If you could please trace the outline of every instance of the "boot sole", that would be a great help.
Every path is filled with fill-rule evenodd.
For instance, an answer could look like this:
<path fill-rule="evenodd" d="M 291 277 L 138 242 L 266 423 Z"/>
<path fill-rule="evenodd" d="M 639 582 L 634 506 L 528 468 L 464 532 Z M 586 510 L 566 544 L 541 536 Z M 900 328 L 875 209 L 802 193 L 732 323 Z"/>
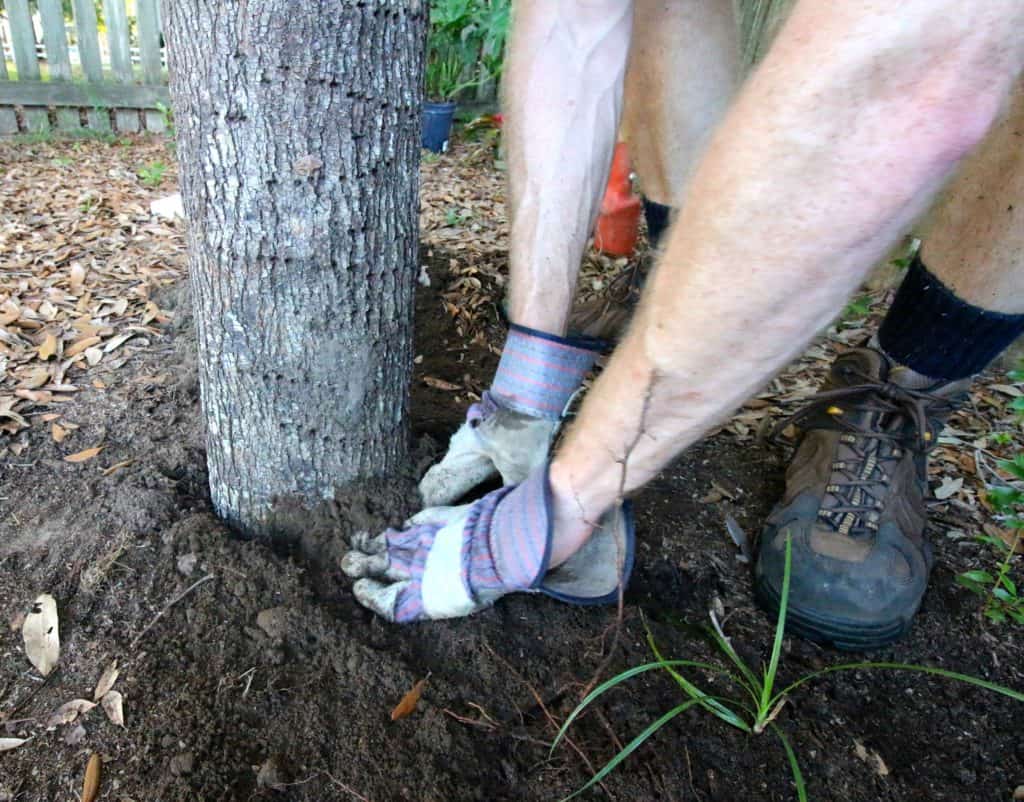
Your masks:
<path fill-rule="evenodd" d="M 885 647 L 900 639 L 909 631 L 915 610 L 909 616 L 892 621 L 868 625 L 839 618 L 834 618 L 798 608 L 791 604 L 787 606 L 786 632 L 819 643 L 830 645 L 842 651 L 865 651 Z M 780 594 L 763 579 L 755 581 L 755 596 L 758 603 L 766 610 L 777 617 L 780 605 Z"/>

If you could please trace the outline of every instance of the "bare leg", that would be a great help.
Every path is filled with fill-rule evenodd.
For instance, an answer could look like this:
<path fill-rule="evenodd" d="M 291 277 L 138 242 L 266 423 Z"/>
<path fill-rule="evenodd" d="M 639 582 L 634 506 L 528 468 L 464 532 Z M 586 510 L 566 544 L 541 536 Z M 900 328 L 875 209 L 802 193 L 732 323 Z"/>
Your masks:
<path fill-rule="evenodd" d="M 1007 113 L 993 129 L 976 153 L 968 158 L 932 215 L 924 239 L 922 259 L 928 269 L 965 301 L 988 310 L 1011 314 L 1024 313 L 1024 85 L 1017 84 Z"/>
<path fill-rule="evenodd" d="M 631 0 L 521 0 L 516 5 L 505 81 L 510 183 L 510 318 L 515 323 L 559 336 L 565 332 L 583 250 L 592 228 L 607 179 L 621 112 L 623 79 L 629 51 L 633 13 Z"/>
<path fill-rule="evenodd" d="M 631 53 L 626 78 L 624 124 L 634 165 L 646 197 L 658 203 L 675 207 L 712 129 L 724 115 L 739 83 L 739 54 L 738 31 L 731 0 L 636 0 L 633 33 L 635 45 Z"/>
<path fill-rule="evenodd" d="M 1015 33 L 1024 22 L 1024 7 L 1008 0 L 990 3 L 966 20 L 955 0 L 911 0 L 898 6 L 876 0 L 854 4 L 800 3 L 710 142 L 688 190 L 664 256 L 633 327 L 588 396 L 577 422 L 550 468 L 556 512 L 554 560 L 565 559 L 589 536 L 590 527 L 621 493 L 643 485 L 675 455 L 755 391 L 794 356 L 831 319 L 868 270 L 921 213 L 964 155 L 977 146 L 996 117 L 1024 60 L 1024 44 Z"/>

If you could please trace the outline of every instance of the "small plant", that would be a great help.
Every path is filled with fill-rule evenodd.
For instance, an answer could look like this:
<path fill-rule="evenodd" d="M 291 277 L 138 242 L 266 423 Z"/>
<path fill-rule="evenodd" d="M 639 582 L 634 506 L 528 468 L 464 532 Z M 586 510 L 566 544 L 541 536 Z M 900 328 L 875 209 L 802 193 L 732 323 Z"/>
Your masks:
<path fill-rule="evenodd" d="M 453 101 L 465 90 L 499 77 L 502 70 L 504 47 L 509 25 L 509 0 L 434 0 L 431 5 L 430 25 L 425 73 L 425 88 L 428 101 Z"/>
<path fill-rule="evenodd" d="M 1005 538 L 987 535 L 976 536 L 977 541 L 993 547 L 1000 556 L 1000 563 L 994 575 L 989 571 L 980 569 L 966 571 L 955 577 L 958 584 L 985 598 L 983 613 L 992 623 L 1003 623 L 1008 620 L 1024 625 L 1024 600 L 1011 576 L 1012 563 L 1021 550 L 1024 527 L 1024 490 L 1013 486 L 991 487 L 986 497 L 1009 536 Z M 1024 481 L 1024 453 L 1017 453 L 1013 459 L 1000 460 L 997 466 L 1019 480 Z M 992 443 L 999 445 L 1009 445 L 1014 440 L 1008 431 L 991 435 Z M 1024 419 L 1024 397 L 1014 398 L 1012 406 L 1019 419 Z M 1024 382 L 1024 368 L 1009 372 L 1009 378 L 1015 382 Z"/>
<path fill-rule="evenodd" d="M 857 297 L 850 301 L 845 308 L 842 315 L 843 323 L 851 320 L 862 319 L 866 317 L 870 314 L 872 302 L 870 296 L 865 294 Z"/>
<path fill-rule="evenodd" d="M 453 101 L 464 90 L 478 85 L 480 79 L 474 78 L 463 80 L 461 76 L 465 73 L 466 65 L 456 48 L 439 46 L 431 51 L 428 57 L 425 75 L 425 89 L 428 99 L 444 102 Z"/>
<path fill-rule="evenodd" d="M 160 161 L 156 161 L 138 169 L 137 175 L 146 186 L 154 188 L 159 186 L 163 182 L 164 176 L 168 168 L 167 164 Z"/>
<path fill-rule="evenodd" d="M 472 212 L 461 212 L 453 207 L 446 210 L 445 219 L 446 226 L 455 227 L 461 226 L 473 218 Z"/>
<path fill-rule="evenodd" d="M 880 669 L 912 671 L 964 682 L 1004 695 L 1019 702 L 1024 702 L 1024 694 L 985 680 L 933 667 L 883 662 L 861 662 L 840 664 L 807 674 L 779 691 L 774 690 L 784 636 L 791 567 L 791 541 L 787 540 L 785 565 L 779 611 L 769 663 L 757 673 L 739 656 L 713 616 L 710 634 L 719 650 L 729 660 L 725 666 L 689 660 L 666 660 L 661 654 L 648 628 L 647 639 L 656 660 L 627 670 L 604 682 L 587 695 L 565 721 L 551 747 L 553 751 L 575 719 L 591 704 L 610 689 L 635 676 L 652 670 L 665 670 L 682 690 L 683 701 L 661 716 L 635 737 L 582 787 L 563 801 L 571 799 L 599 782 L 649 738 L 678 715 L 692 708 L 699 708 L 729 725 L 751 735 L 759 735 L 769 729 L 777 737 L 785 753 L 800 802 L 808 801 L 806 785 L 792 744 L 775 721 L 792 693 L 812 679 L 841 671 Z M 739 699 L 707 693 L 681 674 L 683 669 L 697 669 L 726 679 L 739 693 Z"/>
<path fill-rule="evenodd" d="M 161 114 L 166 133 L 171 136 L 173 136 L 175 132 L 173 113 L 172 109 L 167 105 L 159 101 L 156 101 L 155 106 L 156 110 Z"/>

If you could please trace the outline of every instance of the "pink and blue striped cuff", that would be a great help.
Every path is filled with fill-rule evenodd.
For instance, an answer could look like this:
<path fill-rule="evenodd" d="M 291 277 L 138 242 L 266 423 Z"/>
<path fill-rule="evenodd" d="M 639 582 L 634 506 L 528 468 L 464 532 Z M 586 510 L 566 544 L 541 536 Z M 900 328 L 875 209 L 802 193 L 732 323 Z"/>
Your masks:
<path fill-rule="evenodd" d="M 472 598 L 485 602 L 488 595 L 535 588 L 547 571 L 551 539 L 550 496 L 547 478 L 547 464 L 536 470 L 521 484 L 494 492 L 478 502 L 467 524 L 463 544 L 463 578 Z"/>
<path fill-rule="evenodd" d="M 510 328 L 490 393 L 494 400 L 503 407 L 534 417 L 555 420 L 561 418 L 566 406 L 601 352 L 602 342 L 593 338 L 563 338 L 513 324 Z"/>

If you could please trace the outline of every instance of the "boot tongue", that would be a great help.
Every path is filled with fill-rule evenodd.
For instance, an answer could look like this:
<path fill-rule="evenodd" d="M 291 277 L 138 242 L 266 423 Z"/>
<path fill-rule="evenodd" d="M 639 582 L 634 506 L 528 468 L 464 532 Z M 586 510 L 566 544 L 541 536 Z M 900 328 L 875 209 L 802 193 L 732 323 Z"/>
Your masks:
<path fill-rule="evenodd" d="M 858 348 L 847 352 L 836 359 L 830 371 L 829 382 L 832 387 L 836 388 L 859 385 L 871 381 L 885 381 L 889 372 L 888 360 L 881 352 L 868 348 Z"/>

